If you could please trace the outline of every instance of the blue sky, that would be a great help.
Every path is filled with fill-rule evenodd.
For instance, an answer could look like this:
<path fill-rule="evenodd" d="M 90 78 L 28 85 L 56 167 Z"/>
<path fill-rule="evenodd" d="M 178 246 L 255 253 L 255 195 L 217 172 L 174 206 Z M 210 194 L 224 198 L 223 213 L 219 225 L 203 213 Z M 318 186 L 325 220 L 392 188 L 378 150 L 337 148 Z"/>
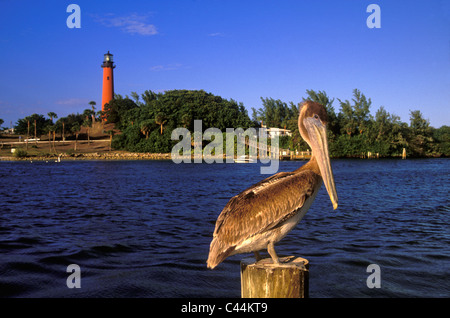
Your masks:
<path fill-rule="evenodd" d="M 450 0 L 391 1 L 363 0 L 307 1 L 295 0 L 265 1 L 236 0 L 98 1 L 38 1 L 0 0 L 0 116 L 5 126 L 33 113 L 46 114 L 51 110 L 61 116 L 84 111 L 91 100 L 96 101 L 100 110 L 103 54 L 110 50 L 117 65 L 115 71 L 115 92 L 124 95 L 135 91 L 140 94 L 148 89 L 159 92 L 172 89 L 200 89 L 243 103 L 247 109 L 261 107 L 260 97 L 270 97 L 287 102 L 300 102 L 308 89 L 323 90 L 331 97 L 351 100 L 353 88 L 357 88 L 372 99 L 372 115 L 380 106 L 401 117 L 402 121 L 409 123 L 409 111 L 419 109 L 435 128 L 450 123 Z M 67 6 L 73 2 L 81 7 L 81 29 L 71 29 L 66 26 Z M 368 29 L 366 7 L 373 2 L 381 7 L 381 29 Z M 336 111 L 340 108 L 337 99 L 334 104 Z"/>

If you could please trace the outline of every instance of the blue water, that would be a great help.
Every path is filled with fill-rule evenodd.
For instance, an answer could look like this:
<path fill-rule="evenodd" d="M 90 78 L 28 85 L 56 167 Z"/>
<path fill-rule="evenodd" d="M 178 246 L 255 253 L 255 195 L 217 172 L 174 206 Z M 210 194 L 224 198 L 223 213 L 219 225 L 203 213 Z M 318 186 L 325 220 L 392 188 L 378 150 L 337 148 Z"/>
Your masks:
<path fill-rule="evenodd" d="M 260 174 L 260 164 L 175 164 L 170 161 L 64 161 L 60 163 L 48 162 L 0 162 L 0 297 L 240 297 L 239 261 L 247 255 L 234 255 L 212 271 L 206 268 L 206 260 L 216 218 L 231 197 L 267 176 Z M 310 261 L 310 297 L 450 297 L 450 159 L 421 160 L 332 160 L 340 206 L 335 212 L 323 187 L 308 213 L 296 228 L 276 246 L 278 254 L 302 256 Z M 81 270 L 81 288 L 68 289 L 66 282 L 69 275 L 66 271 L 68 264 L 78 264 Z M 380 288 L 368 288 L 366 281 L 370 274 L 366 270 L 371 263 L 380 266 Z M 305 162 L 299 161 L 281 161 L 279 171 L 293 171 Z"/>

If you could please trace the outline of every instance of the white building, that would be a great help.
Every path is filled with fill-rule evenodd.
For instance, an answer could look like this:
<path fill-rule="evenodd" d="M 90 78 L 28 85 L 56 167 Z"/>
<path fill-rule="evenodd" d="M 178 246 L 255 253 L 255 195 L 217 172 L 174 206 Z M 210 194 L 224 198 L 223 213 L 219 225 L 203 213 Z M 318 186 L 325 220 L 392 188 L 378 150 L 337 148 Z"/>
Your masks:
<path fill-rule="evenodd" d="M 266 130 L 267 134 L 271 137 L 269 138 L 273 138 L 276 136 L 280 137 L 285 136 L 291 136 L 292 134 L 290 130 L 281 128 L 270 128 Z"/>
<path fill-rule="evenodd" d="M 281 128 L 267 128 L 267 127 L 263 125 L 259 130 L 258 134 L 261 136 L 264 133 L 271 139 L 277 136 L 279 137 L 286 136 L 291 136 L 292 134 L 292 132 L 290 130 Z"/>

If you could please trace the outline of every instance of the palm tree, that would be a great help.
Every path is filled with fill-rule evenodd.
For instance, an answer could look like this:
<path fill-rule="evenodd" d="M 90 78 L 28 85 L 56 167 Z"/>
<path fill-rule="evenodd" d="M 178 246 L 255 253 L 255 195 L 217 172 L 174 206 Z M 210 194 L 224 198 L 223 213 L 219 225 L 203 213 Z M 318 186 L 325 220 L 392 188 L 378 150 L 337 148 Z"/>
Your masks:
<path fill-rule="evenodd" d="M 56 125 L 53 125 L 51 124 L 47 126 L 46 129 L 48 133 L 49 147 L 50 153 L 52 149 L 52 134 L 53 136 L 53 148 L 56 153 L 55 142 L 55 137 Z"/>
<path fill-rule="evenodd" d="M 80 129 L 80 125 L 77 123 L 73 124 L 73 125 L 71 129 L 71 132 L 75 134 L 76 136 L 75 148 L 74 149 L 76 152 L 77 148 L 77 142 L 78 136 Z"/>
<path fill-rule="evenodd" d="M 52 124 L 53 122 L 53 118 L 58 118 L 57 114 L 53 112 L 49 112 L 47 115 L 50 117 Z"/>
<path fill-rule="evenodd" d="M 89 104 L 91 105 L 92 111 L 92 122 L 95 122 L 95 110 L 96 102 L 94 101 L 90 101 Z"/>
<path fill-rule="evenodd" d="M 150 119 L 151 120 L 146 120 L 141 123 L 140 128 L 141 132 L 146 136 L 146 139 L 148 139 L 149 133 L 151 129 L 151 128 L 155 123 L 155 121 Z"/>
<path fill-rule="evenodd" d="M 65 138 L 65 123 L 66 122 L 62 121 L 62 138 L 63 144 L 64 146 Z"/>
<path fill-rule="evenodd" d="M 113 136 L 115 133 L 115 131 L 113 130 L 109 130 L 105 132 L 110 135 L 110 140 L 109 151 L 111 151 L 112 147 L 112 140 Z"/>
<path fill-rule="evenodd" d="M 131 92 L 130 96 L 131 94 L 131 96 L 134 100 L 137 105 L 140 105 L 139 98 L 140 98 L 138 94 L 135 92 Z"/>
<path fill-rule="evenodd" d="M 155 118 L 155 123 L 159 125 L 160 125 L 160 134 L 162 135 L 163 130 L 163 126 L 167 121 L 166 117 L 164 113 L 161 112 L 157 114 Z"/>
<path fill-rule="evenodd" d="M 28 146 L 29 134 L 30 126 L 30 122 L 28 119 L 27 124 L 27 130 L 26 145 L 26 150 L 28 150 Z"/>
<path fill-rule="evenodd" d="M 56 154 L 55 140 L 56 138 L 56 129 L 57 129 L 56 125 L 52 126 L 54 127 L 53 130 L 53 147 Z"/>
<path fill-rule="evenodd" d="M 88 145 L 90 145 L 90 122 L 88 118 L 88 117 L 85 118 L 87 119 L 83 121 L 82 126 L 86 128 L 87 130 L 88 141 Z"/>
<path fill-rule="evenodd" d="M 49 152 L 51 152 L 51 131 L 52 127 L 50 124 L 48 127 L 47 125 L 48 134 L 49 148 Z"/>
<path fill-rule="evenodd" d="M 103 122 L 102 119 L 105 115 L 105 111 L 104 113 L 101 109 L 100 111 L 97 111 L 96 114 L 98 119 Z"/>
<path fill-rule="evenodd" d="M 88 119 L 93 115 L 95 115 L 95 111 L 90 109 L 85 109 L 83 112 L 83 114 L 86 118 L 86 120 L 90 120 Z"/>

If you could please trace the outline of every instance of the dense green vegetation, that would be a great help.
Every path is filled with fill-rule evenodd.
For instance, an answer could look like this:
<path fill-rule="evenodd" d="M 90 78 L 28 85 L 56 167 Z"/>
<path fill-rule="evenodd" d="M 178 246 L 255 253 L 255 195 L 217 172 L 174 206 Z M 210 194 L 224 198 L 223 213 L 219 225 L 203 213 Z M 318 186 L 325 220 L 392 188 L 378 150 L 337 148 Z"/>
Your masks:
<path fill-rule="evenodd" d="M 337 114 L 333 105 L 336 99 L 328 97 L 326 93 L 322 91 L 316 92 L 312 90 L 306 90 L 307 96 L 305 100 L 317 101 L 326 107 L 329 119 L 328 128 L 328 134 L 330 154 L 335 157 L 358 157 L 367 152 L 374 154 L 378 153 L 380 157 L 400 156 L 405 147 L 409 156 L 423 157 L 428 156 L 450 156 L 450 127 L 446 126 L 436 129 L 430 126 L 429 121 L 425 119 L 419 110 L 410 111 L 410 125 L 400 121 L 400 117 L 390 113 L 382 106 L 376 111 L 375 116 L 370 115 L 372 100 L 355 88 L 351 101 L 337 99 L 341 109 Z M 281 141 L 281 145 L 287 146 L 291 149 L 306 149 L 306 145 L 301 140 L 297 127 L 298 107 L 292 102 L 288 104 L 281 101 L 268 98 L 262 98 L 263 107 L 259 109 L 253 109 L 253 120 L 263 121 L 270 127 L 285 127 L 293 131 L 293 136 L 287 140 Z"/>
<path fill-rule="evenodd" d="M 214 127 L 223 131 L 227 128 L 234 128 L 241 127 L 245 129 L 255 125 L 250 119 L 243 104 L 232 100 L 227 100 L 201 90 L 197 91 L 187 90 L 172 90 L 161 93 L 155 93 L 151 91 L 145 91 L 140 97 L 135 93 L 131 93 L 134 101 L 129 98 L 118 95 L 105 109 L 106 122 L 114 123 L 117 129 L 121 130 L 122 134 L 114 136 L 113 145 L 116 148 L 140 152 L 170 152 L 176 141 L 171 141 L 171 132 L 179 126 L 194 131 L 194 120 L 201 119 L 203 130 Z"/>
<path fill-rule="evenodd" d="M 106 105 L 105 113 L 99 112 L 95 113 L 95 102 L 89 102 L 91 108 L 85 109 L 82 114 L 71 114 L 52 123 L 58 116 L 54 113 L 48 113 L 48 118 L 42 115 L 34 114 L 18 121 L 15 127 L 16 133 L 33 136 L 35 127 L 37 136 L 44 134 L 61 134 L 77 136 L 81 127 L 90 127 L 93 121 L 100 121 L 103 117 L 120 132 L 115 134 L 112 142 L 113 148 L 137 152 L 168 153 L 178 141 L 171 140 L 171 133 L 175 128 L 184 127 L 193 133 L 195 120 L 202 120 L 202 130 L 212 127 L 225 131 L 226 128 L 240 128 L 259 127 L 263 124 L 268 127 L 286 128 L 292 131 L 292 137 L 280 137 L 280 147 L 295 150 L 307 150 L 308 146 L 302 139 L 298 131 L 298 104 L 269 98 L 261 98 L 262 108 L 252 108 L 252 117 L 250 118 L 244 105 L 233 100 L 228 100 L 201 90 L 174 90 L 158 93 L 148 90 L 140 95 L 134 92 L 127 96 L 115 95 L 115 100 Z M 400 156 L 405 147 L 409 156 L 423 157 L 434 156 L 450 156 L 450 126 L 443 126 L 437 129 L 432 127 L 419 110 L 410 111 L 410 123 L 401 122 L 398 116 L 388 112 L 382 105 L 377 109 L 374 117 L 371 113 L 372 101 L 355 88 L 351 101 L 330 97 L 323 91 L 306 90 L 306 99 L 321 103 L 326 107 L 329 119 L 328 134 L 330 153 L 332 157 L 359 157 L 364 153 L 370 152 L 381 157 Z M 335 104 L 340 108 L 335 111 Z"/>

